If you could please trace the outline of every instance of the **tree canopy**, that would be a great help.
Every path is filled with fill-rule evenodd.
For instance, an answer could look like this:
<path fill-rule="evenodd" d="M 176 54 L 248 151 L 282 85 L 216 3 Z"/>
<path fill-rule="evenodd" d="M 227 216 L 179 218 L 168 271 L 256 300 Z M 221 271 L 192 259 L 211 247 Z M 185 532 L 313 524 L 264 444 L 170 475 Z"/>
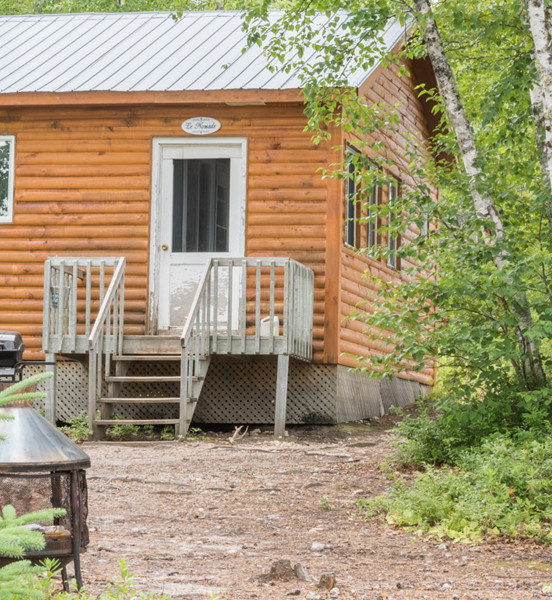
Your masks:
<path fill-rule="evenodd" d="M 410 228 L 422 231 L 425 218 L 431 221 L 430 232 L 394 250 L 401 256 L 415 258 L 419 266 L 403 271 L 401 283 L 378 281 L 380 292 L 376 310 L 360 308 L 351 318 L 364 320 L 368 328 L 387 342 L 386 353 L 365 359 L 368 371 L 390 374 L 401 368 L 423 369 L 435 357 L 439 364 L 451 368 L 463 397 L 489 398 L 508 390 L 525 392 L 546 386 L 546 373 L 550 368 L 549 340 L 552 335 L 550 180 L 546 171 L 547 149 L 542 117 L 550 119 L 550 106 L 534 100 L 543 69 L 535 59 L 535 39 L 529 26 L 530 10 L 522 0 L 482 0 L 476 3 L 453 0 L 446 2 L 375 0 L 340 2 L 294 0 L 276 24 L 268 22 L 266 4 L 249 11 L 250 42 L 263 44 L 269 54 L 282 60 L 293 48 L 305 83 L 307 111 L 315 138 L 327 135 L 327 123 L 337 123 L 372 147 L 369 133 L 375 129 L 388 135 L 400 127 L 393 117 L 393 106 L 372 106 L 345 87 L 344 73 L 365 67 L 377 60 L 403 64 L 402 76 L 407 77 L 409 60 L 429 54 L 440 88 L 418 90 L 433 99 L 442 124 L 431 142 L 434 160 L 421 161 L 420 143 L 413 134 L 408 157 L 409 179 L 394 207 L 380 206 L 383 224 L 390 210 L 403 214 L 393 225 L 398 235 Z M 399 19 L 410 32 L 402 52 L 383 57 L 373 41 L 381 38 L 383 26 L 391 19 Z M 370 170 L 367 158 L 358 183 L 369 189 L 374 180 L 385 186 L 386 158 L 382 150 L 379 173 Z M 314 26 L 317 10 L 328 18 L 322 36 Z M 375 258 L 385 258 L 389 248 L 365 249 Z M 318 62 L 307 66 L 302 57 L 317 50 Z M 431 198 L 431 185 L 442 190 L 437 203 Z M 549 8 L 540 11 L 547 24 L 550 33 Z M 438 159 L 453 154 L 459 161 Z M 345 23 L 340 8 L 349 11 Z"/>
<path fill-rule="evenodd" d="M 68 13 L 105 12 L 172 11 L 176 13 L 188 10 L 230 10 L 239 8 L 241 3 L 236 0 L 20 0 L 16 2 L 12 0 L 0 0 L 0 14 L 10 15 L 17 14 L 45 14 Z"/>

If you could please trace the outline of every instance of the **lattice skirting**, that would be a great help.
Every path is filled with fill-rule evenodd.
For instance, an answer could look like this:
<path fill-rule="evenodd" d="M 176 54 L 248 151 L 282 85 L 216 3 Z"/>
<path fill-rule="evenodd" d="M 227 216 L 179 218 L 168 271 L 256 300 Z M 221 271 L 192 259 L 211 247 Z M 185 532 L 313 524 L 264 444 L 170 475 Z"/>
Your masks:
<path fill-rule="evenodd" d="M 406 405 L 428 390 L 425 386 L 398 378 L 381 382 L 370 380 L 366 374 L 352 372 L 340 365 L 315 365 L 292 360 L 290 363 L 286 422 L 290 424 L 329 424 L 362 419 L 382 415 L 393 405 Z M 269 424 L 273 422 L 276 384 L 276 361 L 271 356 L 240 360 L 226 357 L 213 356 L 194 416 L 194 422 L 200 424 Z M 57 399 L 56 414 L 58 420 L 65 421 L 86 412 L 88 405 L 87 395 L 88 375 L 86 363 L 59 361 L 57 365 Z M 114 412 L 124 418 L 177 418 L 176 408 L 165 405 L 133 405 L 114 405 Z M 146 396 L 179 396 L 177 384 L 133 384 L 123 386 L 122 395 L 129 397 Z M 133 363 L 128 375 L 169 375 L 178 373 L 178 365 L 171 363 Z M 41 367 L 34 366 L 26 368 L 26 376 L 40 371 Z"/>

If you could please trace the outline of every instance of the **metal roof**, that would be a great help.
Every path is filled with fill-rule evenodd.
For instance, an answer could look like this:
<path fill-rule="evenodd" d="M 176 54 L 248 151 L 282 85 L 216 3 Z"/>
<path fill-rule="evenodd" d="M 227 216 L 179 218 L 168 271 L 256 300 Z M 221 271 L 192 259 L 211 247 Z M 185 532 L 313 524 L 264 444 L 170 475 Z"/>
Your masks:
<path fill-rule="evenodd" d="M 99 13 L 44 15 L 0 16 L 0 93 L 34 92 L 139 91 L 230 90 L 248 89 L 279 90 L 301 88 L 301 82 L 296 73 L 278 69 L 273 72 L 267 68 L 267 61 L 258 45 L 241 52 L 246 44 L 246 34 L 242 28 L 242 15 L 238 12 L 213 11 L 209 12 L 187 12 L 177 21 L 167 12 L 133 13 Z M 393 48 L 405 31 L 396 23 L 389 25 L 383 35 L 385 47 Z M 349 75 L 349 84 L 356 87 L 364 81 L 375 67 L 364 70 L 357 70 Z M 320 14 L 315 20 L 322 37 L 327 18 Z M 276 19 L 279 11 L 273 11 L 271 18 Z"/>

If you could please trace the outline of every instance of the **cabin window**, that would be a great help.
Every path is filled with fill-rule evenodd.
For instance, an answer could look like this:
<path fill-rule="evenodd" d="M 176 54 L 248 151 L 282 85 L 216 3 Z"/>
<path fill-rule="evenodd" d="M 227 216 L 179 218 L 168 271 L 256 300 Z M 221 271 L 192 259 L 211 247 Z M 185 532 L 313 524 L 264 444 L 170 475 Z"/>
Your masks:
<path fill-rule="evenodd" d="M 387 248 L 388 252 L 387 261 L 388 266 L 394 269 L 400 269 L 400 262 L 397 253 L 400 243 L 400 237 L 395 233 L 388 231 L 387 236 Z M 397 200 L 399 192 L 399 183 L 397 180 L 393 180 L 388 187 L 388 201 L 390 208 L 388 215 L 388 227 L 392 227 L 395 223 L 397 219 L 397 212 L 393 207 L 393 205 Z"/>
<path fill-rule="evenodd" d="M 378 247 L 378 238 L 379 218 L 378 211 L 380 187 L 374 182 L 368 195 L 367 200 L 367 214 L 366 237 L 366 244 L 367 248 Z"/>
<path fill-rule="evenodd" d="M 13 218 L 13 199 L 14 177 L 14 160 L 15 140 L 14 136 L 0 136 L 0 222 L 12 222 Z"/>
<path fill-rule="evenodd" d="M 357 175 L 357 168 L 355 156 L 359 153 L 354 147 L 348 146 L 346 152 L 347 177 L 346 182 L 345 207 L 345 244 L 350 247 L 354 248 L 358 248 L 358 226 L 360 214 L 360 204 L 358 201 L 358 193 L 356 177 Z"/>
<path fill-rule="evenodd" d="M 230 159 L 175 159 L 174 163 L 173 208 L 173 252 L 228 252 L 229 235 Z"/>

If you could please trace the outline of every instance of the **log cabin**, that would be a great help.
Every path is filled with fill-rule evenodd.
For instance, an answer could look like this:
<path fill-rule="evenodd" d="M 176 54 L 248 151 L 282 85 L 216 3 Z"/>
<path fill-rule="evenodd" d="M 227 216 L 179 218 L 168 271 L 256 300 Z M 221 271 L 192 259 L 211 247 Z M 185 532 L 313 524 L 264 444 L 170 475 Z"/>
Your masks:
<path fill-rule="evenodd" d="M 47 385 L 46 415 L 51 421 L 66 420 L 85 411 L 96 436 L 100 438 L 108 425 L 120 423 L 171 425 L 184 435 L 192 419 L 198 423 L 273 423 L 279 436 L 287 423 L 336 423 L 380 416 L 392 405 L 410 403 L 432 384 L 433 372 L 403 371 L 391 380 L 378 381 L 350 368 L 358 365 L 356 357 L 379 351 L 358 321 L 346 319 L 359 301 L 374 299 L 374 291 L 362 275 L 367 270 L 385 279 L 402 277 L 398 265 L 372 259 L 357 251 L 371 241 L 368 228 L 352 221 L 355 210 L 343 180 L 322 177 L 320 169 L 343 160 L 349 134 L 334 126 L 331 141 L 314 144 L 305 128 L 304 101 L 296 72 L 270 71 L 258 47 L 246 49 L 240 14 L 231 12 L 186 13 L 177 21 L 167 13 L 74 14 L 0 17 L 0 149 L 2 161 L 0 171 L 0 329 L 22 333 L 26 360 L 46 360 L 55 376 Z M 396 105 L 401 124 L 428 139 L 433 125 L 429 106 L 417 96 L 416 82 L 432 79 L 431 67 L 419 60 L 410 77 L 400 77 L 397 65 L 377 65 L 351 77 L 351 85 L 370 102 Z M 401 44 L 405 30 L 393 23 L 385 31 L 384 42 L 389 49 Z M 401 158 L 406 140 L 399 136 L 384 148 L 392 158 Z M 388 167 L 399 183 L 404 175 L 396 166 Z M 382 195 L 395 193 L 392 185 Z"/>

